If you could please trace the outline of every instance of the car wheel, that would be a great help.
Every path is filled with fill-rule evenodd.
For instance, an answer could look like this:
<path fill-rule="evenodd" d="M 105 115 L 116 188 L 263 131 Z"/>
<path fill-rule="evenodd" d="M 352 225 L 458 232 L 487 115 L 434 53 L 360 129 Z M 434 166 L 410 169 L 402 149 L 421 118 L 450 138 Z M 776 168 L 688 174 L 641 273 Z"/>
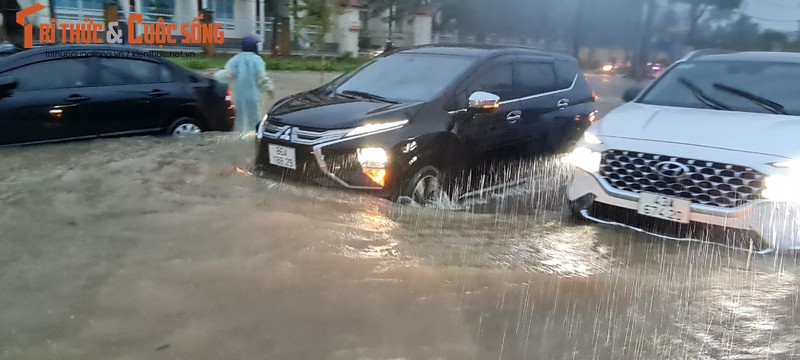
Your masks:
<path fill-rule="evenodd" d="M 178 136 L 193 135 L 201 133 L 205 130 L 204 129 L 197 120 L 189 117 L 182 117 L 174 122 L 168 129 L 167 134 L 173 136 Z"/>
<path fill-rule="evenodd" d="M 406 182 L 401 191 L 399 199 L 399 203 L 407 203 L 412 202 L 424 206 L 434 205 L 439 203 L 447 197 L 443 186 L 441 185 L 443 181 L 441 172 L 435 166 L 425 166 L 420 169 Z"/>

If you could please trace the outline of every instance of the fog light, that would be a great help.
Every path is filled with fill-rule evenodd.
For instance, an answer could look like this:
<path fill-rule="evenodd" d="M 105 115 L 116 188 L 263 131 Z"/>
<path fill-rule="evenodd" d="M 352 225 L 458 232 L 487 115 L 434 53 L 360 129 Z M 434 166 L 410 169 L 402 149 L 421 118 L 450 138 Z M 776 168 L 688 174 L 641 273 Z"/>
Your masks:
<path fill-rule="evenodd" d="M 362 168 L 362 172 L 374 182 L 382 187 L 385 185 L 386 172 L 386 168 L 388 160 L 388 154 L 381 148 L 362 148 L 357 150 L 357 154 L 358 160 Z"/>
<path fill-rule="evenodd" d="M 363 169 L 363 173 L 368 176 L 371 180 L 382 187 L 385 185 L 386 170 L 384 169 Z"/>
<path fill-rule="evenodd" d="M 569 163 L 588 172 L 594 173 L 599 171 L 601 160 L 601 154 L 586 147 L 577 147 L 574 151 L 565 157 L 565 160 Z"/>
<path fill-rule="evenodd" d="M 583 138 L 586 143 L 592 145 L 597 145 L 602 144 L 602 141 L 595 135 L 589 132 L 585 132 L 584 134 L 584 138 Z"/>

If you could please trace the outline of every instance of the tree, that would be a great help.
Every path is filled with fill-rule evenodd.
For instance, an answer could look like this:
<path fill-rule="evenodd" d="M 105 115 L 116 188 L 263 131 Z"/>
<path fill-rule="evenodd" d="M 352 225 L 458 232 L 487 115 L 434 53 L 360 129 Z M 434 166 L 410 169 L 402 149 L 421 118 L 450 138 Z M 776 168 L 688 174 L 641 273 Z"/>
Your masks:
<path fill-rule="evenodd" d="M 423 6 L 436 6 L 433 1 L 429 0 L 374 0 L 369 2 L 371 9 L 371 16 L 374 17 L 381 16 L 388 11 L 388 15 L 383 17 L 383 21 L 388 23 L 389 29 L 388 40 L 391 41 L 393 37 L 393 29 L 394 24 L 405 19 L 406 15 L 414 13 L 418 9 Z"/>
<path fill-rule="evenodd" d="M 686 37 L 687 41 L 692 41 L 695 37 L 697 28 L 700 20 L 709 15 L 720 17 L 730 16 L 734 11 L 742 6 L 742 0 L 671 0 L 675 3 L 682 3 L 689 6 L 688 18 L 689 22 L 689 29 Z"/>
<path fill-rule="evenodd" d="M 762 31 L 757 23 L 747 16 L 739 16 L 733 21 L 723 26 L 719 26 L 711 31 L 706 36 L 698 36 L 696 41 L 699 46 L 706 47 L 713 47 L 741 51 L 760 51 L 783 50 L 787 48 L 791 45 L 787 34 L 771 30 Z"/>
<path fill-rule="evenodd" d="M 321 52 L 324 47 L 325 41 L 325 37 L 330 31 L 333 26 L 332 19 L 334 14 L 333 5 L 330 0 L 300 0 L 293 9 L 293 14 L 295 18 L 297 31 L 308 30 L 313 34 L 309 40 L 312 46 L 317 52 Z"/>
<path fill-rule="evenodd" d="M 312 35 L 310 41 L 311 45 L 321 57 L 322 65 L 320 69 L 320 76 L 321 82 L 324 81 L 324 70 L 326 66 L 326 58 L 323 53 L 326 35 L 330 32 L 333 27 L 334 15 L 339 15 L 339 11 L 340 2 L 332 0 L 299 0 L 293 8 L 292 12 L 296 21 L 297 31 L 306 30 L 311 30 Z"/>

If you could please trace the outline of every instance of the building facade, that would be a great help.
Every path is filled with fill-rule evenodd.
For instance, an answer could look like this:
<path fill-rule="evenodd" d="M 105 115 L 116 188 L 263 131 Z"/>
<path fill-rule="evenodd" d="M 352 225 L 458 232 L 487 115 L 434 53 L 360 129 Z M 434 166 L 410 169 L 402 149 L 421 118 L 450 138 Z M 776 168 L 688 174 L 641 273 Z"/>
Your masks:
<path fill-rule="evenodd" d="M 181 23 L 191 23 L 204 9 L 212 11 L 213 21 L 222 24 L 227 44 L 217 47 L 219 51 L 236 51 L 240 39 L 248 35 L 255 35 L 262 38 L 263 51 L 268 52 L 273 49 L 273 40 L 278 38 L 277 33 L 286 32 L 295 52 L 309 49 L 309 39 L 314 37 L 315 28 L 297 29 L 290 15 L 293 0 L 119 0 L 119 16 L 124 20 L 132 13 L 143 13 L 145 22 L 156 22 L 160 17 L 168 22 Z M 344 0 L 333 16 L 333 28 L 325 35 L 326 53 L 355 54 L 368 48 L 382 46 L 390 36 L 389 27 L 384 16 L 372 16 L 368 3 L 355 0 Z M 53 5 L 57 21 L 82 21 L 87 18 L 102 22 L 106 0 L 18 0 L 22 8 L 37 2 Z M 432 16 L 423 10 L 415 14 L 408 14 L 393 24 L 392 39 L 396 46 L 410 46 L 431 43 Z M 32 23 L 48 22 L 50 17 L 50 11 L 43 11 L 29 18 Z"/>

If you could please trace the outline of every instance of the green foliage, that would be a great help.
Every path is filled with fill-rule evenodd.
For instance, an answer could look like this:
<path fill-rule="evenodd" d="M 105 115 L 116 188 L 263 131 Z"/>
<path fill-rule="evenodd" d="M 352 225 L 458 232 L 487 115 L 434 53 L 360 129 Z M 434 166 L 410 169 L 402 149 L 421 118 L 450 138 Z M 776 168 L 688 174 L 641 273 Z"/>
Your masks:
<path fill-rule="evenodd" d="M 717 28 L 708 34 L 699 34 L 693 42 L 693 45 L 699 48 L 722 48 L 741 51 L 768 51 L 781 50 L 783 51 L 795 49 L 796 44 L 791 43 L 787 34 L 771 30 L 761 31 L 758 25 L 750 18 L 746 16 L 741 16 L 729 25 Z"/>
<path fill-rule="evenodd" d="M 346 72 L 354 69 L 366 62 L 368 59 L 353 57 L 344 57 L 321 63 L 320 59 L 312 57 L 265 57 L 266 67 L 268 71 L 310 71 L 333 72 Z M 230 58 L 230 56 L 221 55 L 213 57 L 177 58 L 171 59 L 180 65 L 193 70 L 206 70 L 223 68 L 225 64 Z"/>
<path fill-rule="evenodd" d="M 742 4 L 742 0 L 672 0 L 673 3 L 680 3 L 689 5 L 692 11 L 692 15 L 697 16 L 701 16 L 708 11 L 718 11 L 729 12 L 739 8 Z"/>
<path fill-rule="evenodd" d="M 689 18 L 689 32 L 686 36 L 690 41 L 694 39 L 699 21 L 706 16 L 717 19 L 728 18 L 732 15 L 734 11 L 742 6 L 743 0 L 672 0 L 672 3 L 679 3 L 689 5 L 690 9 L 688 14 Z"/>
<path fill-rule="evenodd" d="M 310 40 L 314 48 L 319 51 L 323 48 L 325 41 L 325 36 L 330 32 L 333 27 L 333 18 L 336 13 L 335 6 L 330 0 L 300 0 L 293 9 L 293 13 L 295 17 L 297 31 L 313 28 L 314 37 Z"/>
<path fill-rule="evenodd" d="M 347 51 L 340 56 L 339 60 L 346 61 L 351 61 L 355 59 L 355 55 L 352 52 L 348 51 Z"/>

